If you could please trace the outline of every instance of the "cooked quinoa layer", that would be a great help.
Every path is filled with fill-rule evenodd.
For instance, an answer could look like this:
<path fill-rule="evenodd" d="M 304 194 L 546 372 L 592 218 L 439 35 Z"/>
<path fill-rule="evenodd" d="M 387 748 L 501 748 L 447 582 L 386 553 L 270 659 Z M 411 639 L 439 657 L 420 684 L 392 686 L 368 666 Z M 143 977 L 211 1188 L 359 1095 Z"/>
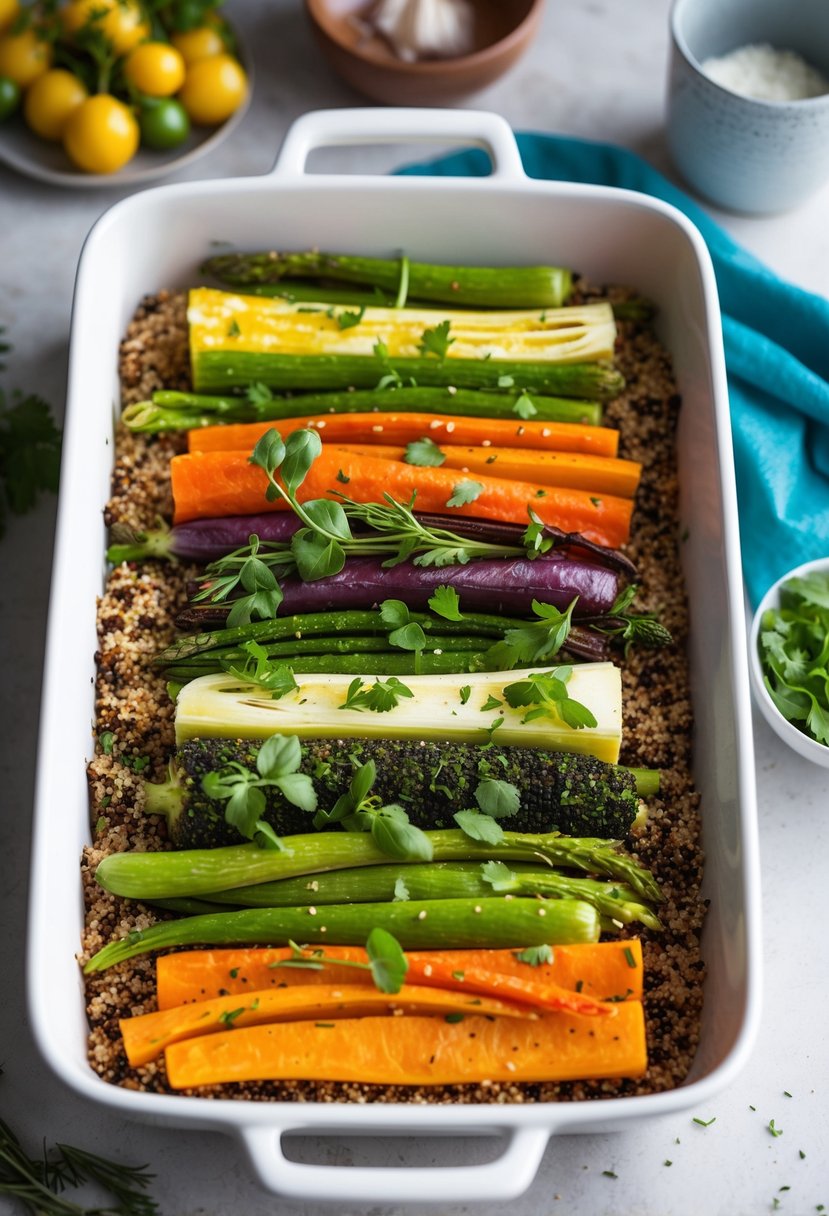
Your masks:
<path fill-rule="evenodd" d="M 699 893 L 702 865 L 698 800 L 690 775 L 692 717 L 686 656 L 687 606 L 679 564 L 678 490 L 673 438 L 679 402 L 668 356 L 646 324 L 620 323 L 616 359 L 628 387 L 606 411 L 607 420 L 620 428 L 620 455 L 644 464 L 628 551 L 640 569 L 642 606 L 656 611 L 674 636 L 674 646 L 659 651 L 633 650 L 623 664 L 624 732 L 621 763 L 662 769 L 661 796 L 650 800 L 648 825 L 630 847 L 659 880 L 664 896 L 660 934 L 635 925 L 619 933 L 642 938 L 645 964 L 645 1005 L 649 1066 L 642 1079 L 554 1084 L 483 1083 L 434 1087 L 399 1087 L 322 1082 L 270 1082 L 217 1086 L 190 1091 L 201 1096 L 303 1102 L 513 1103 L 591 1099 L 658 1092 L 675 1087 L 686 1077 L 698 1043 L 704 971 L 699 942 L 705 907 Z M 145 927 L 167 914 L 105 893 L 93 882 L 96 865 L 109 853 L 126 849 L 160 850 L 169 847 L 163 821 L 144 813 L 143 781 L 161 778 L 174 745 L 173 708 L 163 681 L 150 670 L 149 658 L 174 638 L 174 616 L 184 602 L 194 567 L 149 561 L 112 570 L 98 607 L 97 752 L 88 769 L 93 843 L 83 852 L 82 871 L 86 913 L 83 961 L 112 939 Z M 136 1070 L 127 1066 L 117 1020 L 155 1009 L 154 958 L 148 955 L 86 978 L 90 1064 L 105 1079 L 128 1089 L 172 1093 L 161 1060 Z M 124 405 L 143 399 L 158 388 L 189 388 L 184 296 L 162 292 L 141 302 L 120 349 L 120 370 Z M 108 520 L 147 528 L 171 513 L 168 460 L 185 446 L 180 436 L 144 437 L 119 430 Z"/>

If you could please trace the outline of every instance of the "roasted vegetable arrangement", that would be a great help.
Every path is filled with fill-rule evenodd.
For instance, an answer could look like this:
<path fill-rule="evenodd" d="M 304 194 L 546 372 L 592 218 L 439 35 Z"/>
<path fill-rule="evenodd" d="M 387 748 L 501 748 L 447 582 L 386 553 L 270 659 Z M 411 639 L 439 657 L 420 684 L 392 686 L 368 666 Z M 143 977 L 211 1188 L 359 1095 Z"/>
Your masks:
<path fill-rule="evenodd" d="M 194 392 L 162 391 L 125 409 L 123 422 L 135 432 L 186 431 L 189 450 L 170 460 L 174 518 L 151 533 L 120 525 L 112 529 L 110 561 L 195 560 L 201 564 L 178 616 L 179 636 L 149 660 L 174 699 L 177 744 L 166 781 L 144 783 L 144 809 L 164 821 L 173 850 L 111 852 L 96 868 L 99 888 L 174 915 L 104 944 L 84 965 L 89 975 L 155 950 L 187 946 L 201 949 L 158 957 L 158 1009 L 121 1022 L 128 1063 L 138 1068 L 164 1053 L 169 1084 L 178 1089 L 229 1081 L 324 1080 L 404 1085 L 639 1076 L 646 1068 L 641 947 L 628 926 L 660 932 L 660 885 L 626 845 L 642 824 L 660 775 L 618 766 L 624 716 L 620 665 L 630 645 L 665 646 L 672 640 L 658 620 L 635 609 L 636 571 L 626 554 L 641 466 L 618 456 L 618 432 L 602 423 L 603 405 L 623 384 L 613 365 L 614 311 L 608 303 L 566 304 L 572 276 L 558 267 L 496 270 L 308 253 L 216 256 L 205 269 L 244 294 L 201 287 L 190 292 L 188 320 Z"/>

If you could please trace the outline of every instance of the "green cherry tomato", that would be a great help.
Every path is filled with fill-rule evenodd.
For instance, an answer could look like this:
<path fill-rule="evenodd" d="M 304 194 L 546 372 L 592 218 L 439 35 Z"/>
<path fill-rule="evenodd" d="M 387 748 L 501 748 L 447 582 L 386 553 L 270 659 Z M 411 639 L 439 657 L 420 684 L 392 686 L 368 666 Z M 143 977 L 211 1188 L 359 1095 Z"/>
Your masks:
<path fill-rule="evenodd" d="M 10 77 L 0 76 L 0 122 L 15 112 L 21 100 L 21 89 Z"/>
<path fill-rule="evenodd" d="M 161 150 L 175 148 L 186 140 L 190 132 L 190 120 L 184 108 L 177 100 L 164 98 L 145 103 L 142 107 L 140 118 L 141 143 L 150 149 Z"/>

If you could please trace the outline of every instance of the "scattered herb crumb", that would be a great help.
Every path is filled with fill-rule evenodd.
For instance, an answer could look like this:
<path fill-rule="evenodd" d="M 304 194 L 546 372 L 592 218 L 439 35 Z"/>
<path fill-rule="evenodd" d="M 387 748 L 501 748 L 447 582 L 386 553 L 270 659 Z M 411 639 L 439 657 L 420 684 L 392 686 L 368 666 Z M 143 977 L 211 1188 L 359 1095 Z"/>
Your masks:
<path fill-rule="evenodd" d="M 664 1167 L 669 1167 L 673 1164 L 672 1160 L 668 1159 L 665 1159 L 663 1163 Z"/>
<path fill-rule="evenodd" d="M 774 1119 L 771 1119 L 768 1125 L 768 1129 L 772 1136 L 776 1138 L 783 1135 L 782 1129 L 776 1128 Z"/>
<path fill-rule="evenodd" d="M 693 1122 L 698 1125 L 704 1127 L 708 1127 L 716 1121 L 716 1117 L 713 1117 L 709 1120 L 704 1120 L 698 1117 L 694 1117 Z"/>
<path fill-rule="evenodd" d="M 601 1172 L 604 1176 L 615 1179 L 619 1177 L 614 1171 L 610 1170 L 605 1170 Z"/>

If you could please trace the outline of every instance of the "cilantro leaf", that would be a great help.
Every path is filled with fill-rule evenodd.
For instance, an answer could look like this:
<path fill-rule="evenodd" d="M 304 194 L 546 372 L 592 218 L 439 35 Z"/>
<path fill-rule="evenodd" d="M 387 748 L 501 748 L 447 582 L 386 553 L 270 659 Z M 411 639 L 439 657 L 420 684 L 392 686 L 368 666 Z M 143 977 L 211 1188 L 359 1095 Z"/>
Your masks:
<path fill-rule="evenodd" d="M 482 880 L 490 884 L 495 892 L 499 893 L 514 890 L 518 885 L 518 881 L 514 872 L 503 862 L 491 860 L 482 864 L 480 872 Z"/>
<path fill-rule="evenodd" d="M 514 957 L 519 961 L 536 967 L 540 965 L 552 963 L 553 959 L 553 952 L 551 946 L 546 944 L 527 948 L 522 951 L 514 953 Z"/>
<path fill-rule="evenodd" d="M 572 674 L 572 667 L 560 667 L 545 673 L 537 673 L 506 686 L 503 691 L 507 703 L 513 708 L 530 707 L 523 721 L 528 722 L 541 717 L 549 717 L 563 722 L 574 729 L 597 726 L 597 720 L 590 709 L 568 696 L 567 682 Z"/>
<path fill-rule="evenodd" d="M 466 479 L 455 484 L 451 495 L 446 503 L 446 507 L 459 507 L 474 502 L 484 491 L 484 485 L 476 480 Z"/>
<path fill-rule="evenodd" d="M 453 586 L 441 583 L 436 589 L 428 601 L 428 605 L 432 612 L 450 621 L 460 622 L 464 619 L 460 609 L 460 597 Z"/>
<path fill-rule="evenodd" d="M 343 311 L 335 315 L 338 326 L 341 331 L 357 326 L 361 321 L 365 312 L 365 306 L 361 306 L 357 311 Z"/>
<path fill-rule="evenodd" d="M 489 844 L 497 844 L 502 842 L 504 838 L 504 833 L 498 822 L 489 815 L 470 809 L 455 812 L 453 817 L 456 824 L 468 837 L 474 840 Z"/>
<path fill-rule="evenodd" d="M 53 421 L 48 404 L 35 394 L 18 399 L 10 406 L 6 404 L 5 394 L 0 391 L 0 537 L 4 533 L 7 510 L 17 514 L 24 514 L 33 508 L 41 492 L 56 492 L 58 486 L 61 440 L 61 433 Z"/>
<path fill-rule="evenodd" d="M 431 438 L 425 437 L 408 443 L 405 450 L 404 461 L 411 465 L 422 467 L 439 467 L 446 461 L 446 455 L 441 449 Z"/>
<path fill-rule="evenodd" d="M 396 599 L 389 599 L 382 602 L 380 606 L 380 612 L 382 623 L 391 628 L 397 629 L 409 623 L 410 613 L 407 605 L 403 601 Z"/>
<path fill-rule="evenodd" d="M 451 324 L 448 319 L 441 322 L 433 328 L 424 330 L 418 348 L 423 358 L 432 355 L 441 360 L 445 359 L 450 345 L 454 343 L 455 339 L 449 337 Z"/>
<path fill-rule="evenodd" d="M 537 415 L 538 412 L 529 395 L 525 391 L 516 400 L 511 411 L 524 420 L 528 420 Z"/>
<path fill-rule="evenodd" d="M 340 709 L 367 710 L 374 712 L 388 712 L 397 706 L 401 698 L 412 698 L 414 693 L 395 676 L 390 676 L 385 682 L 377 678 L 372 686 L 364 686 L 360 677 L 356 677 L 349 685 L 345 702 L 339 706 Z"/>
<path fill-rule="evenodd" d="M 498 779 L 487 777 L 478 783 L 475 793 L 475 798 L 481 811 L 486 814 L 496 819 L 510 817 L 518 812 L 520 805 L 520 795 L 516 786 L 511 783 Z"/>

